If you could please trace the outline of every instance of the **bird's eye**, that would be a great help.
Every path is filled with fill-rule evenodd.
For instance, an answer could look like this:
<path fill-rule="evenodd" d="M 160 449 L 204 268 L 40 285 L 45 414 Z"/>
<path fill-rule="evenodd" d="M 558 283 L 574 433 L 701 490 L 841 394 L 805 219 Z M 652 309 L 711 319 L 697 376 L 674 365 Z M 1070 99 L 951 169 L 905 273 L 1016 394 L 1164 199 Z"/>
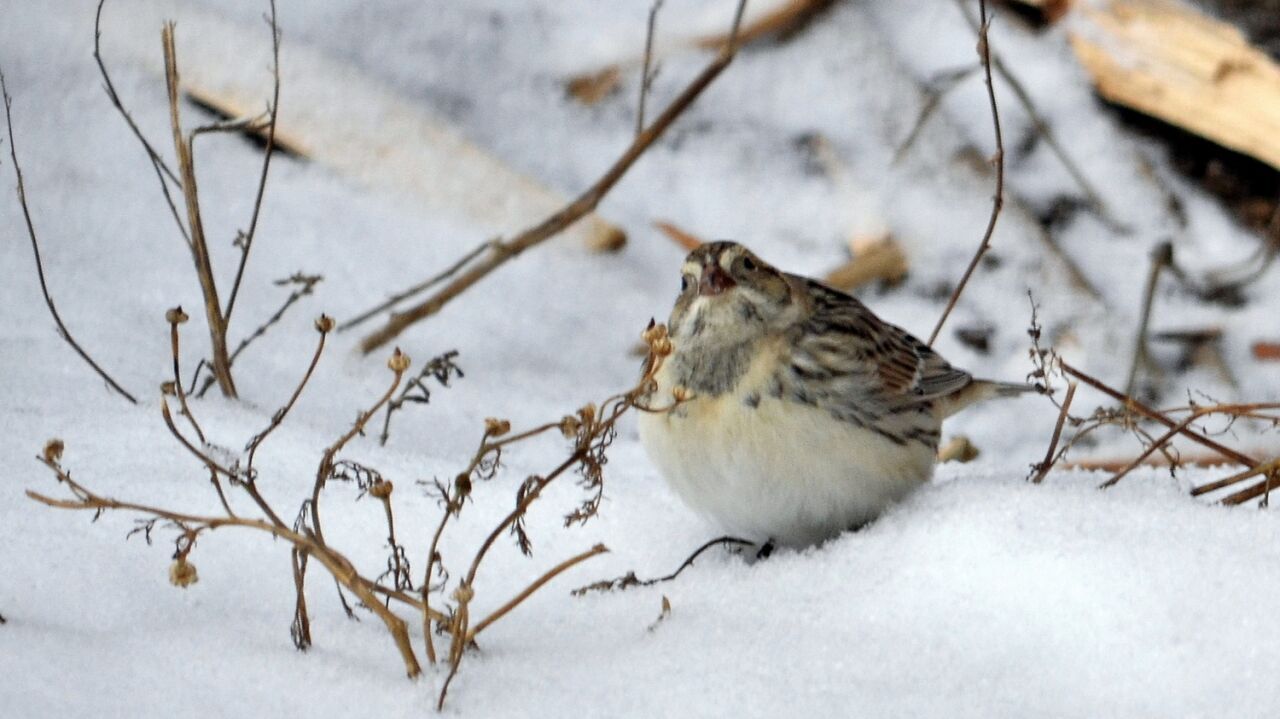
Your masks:
<path fill-rule="evenodd" d="M 755 271 L 757 267 L 756 263 L 749 257 L 744 257 L 742 263 L 743 268 L 749 271 Z"/>
<path fill-rule="evenodd" d="M 689 279 L 688 275 L 682 275 L 681 284 L 681 292 L 687 291 L 689 287 Z"/>

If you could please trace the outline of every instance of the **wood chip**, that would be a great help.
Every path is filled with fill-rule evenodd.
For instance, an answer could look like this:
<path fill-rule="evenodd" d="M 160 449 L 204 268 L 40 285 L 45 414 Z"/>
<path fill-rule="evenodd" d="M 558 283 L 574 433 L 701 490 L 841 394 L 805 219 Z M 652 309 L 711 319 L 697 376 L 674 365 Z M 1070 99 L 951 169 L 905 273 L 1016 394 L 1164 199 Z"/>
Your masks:
<path fill-rule="evenodd" d="M 950 440 L 938 450 L 937 457 L 938 462 L 955 462 L 966 463 L 972 461 L 980 455 L 980 450 L 974 446 L 967 436 L 957 435 Z"/>
<path fill-rule="evenodd" d="M 1280 361 L 1280 342 L 1274 342 L 1258 341 L 1253 343 L 1251 348 L 1254 358 L 1263 361 Z"/>
<path fill-rule="evenodd" d="M 873 237 L 857 237 L 851 243 L 854 255 L 852 259 L 826 275 L 823 281 L 834 288 L 850 291 L 868 283 L 879 280 L 894 282 L 900 281 L 908 271 L 907 259 L 900 246 L 887 233 Z"/>
<path fill-rule="evenodd" d="M 654 227 L 687 251 L 691 251 L 698 248 L 704 241 L 700 238 L 688 232 L 669 222 L 660 220 L 653 223 Z"/>
<path fill-rule="evenodd" d="M 1280 67 L 1261 51 L 1250 45 L 1236 28 L 1203 15 L 1187 5 L 1166 0 L 1114 0 L 1101 8 L 1080 7 L 1081 28 L 1069 36 L 1075 54 L 1092 78 L 1099 94 L 1108 101 L 1142 112 L 1280 169 Z"/>

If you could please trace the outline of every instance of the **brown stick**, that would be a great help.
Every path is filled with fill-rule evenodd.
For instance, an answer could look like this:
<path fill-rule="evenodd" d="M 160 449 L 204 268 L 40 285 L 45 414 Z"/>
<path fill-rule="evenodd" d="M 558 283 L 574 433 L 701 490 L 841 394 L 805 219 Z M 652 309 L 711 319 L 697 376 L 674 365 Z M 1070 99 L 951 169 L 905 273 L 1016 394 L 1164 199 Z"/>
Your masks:
<path fill-rule="evenodd" d="M 183 137 L 179 113 L 178 73 L 174 33 L 174 24 L 170 22 L 163 27 L 162 34 L 171 127 L 188 218 L 192 254 L 204 300 L 206 315 L 211 341 L 211 368 L 225 397 L 236 398 L 237 392 L 230 371 L 230 364 L 226 340 L 226 325 L 213 274 L 200 213 L 190 138 Z"/>
<path fill-rule="evenodd" d="M 1033 127 L 1070 175 L 1085 196 L 1089 204 L 1107 226 L 1114 230 L 1124 230 L 1123 225 L 1113 218 L 1098 193 L 1060 142 L 1046 118 L 1040 113 L 1023 84 L 1004 62 L 998 53 L 992 53 L 991 63 L 996 72 L 1009 87 L 1024 110 Z M 976 35 L 979 31 L 979 25 L 965 7 L 964 0 L 956 0 L 964 18 Z"/>
<path fill-rule="evenodd" d="M 185 241 L 190 245 L 190 237 L 178 211 L 168 186 L 169 180 L 181 190 L 181 184 L 176 175 L 147 139 L 123 104 L 116 91 L 101 54 L 101 18 L 105 0 L 99 0 L 95 16 L 94 29 L 95 34 L 93 55 L 104 83 L 104 88 L 110 101 L 123 118 L 146 152 L 159 181 L 164 199 L 177 226 Z"/>
<path fill-rule="evenodd" d="M 932 346 L 981 259 L 990 248 L 990 243 L 1004 200 L 1004 151 L 1002 134 L 991 71 L 991 56 L 989 44 L 989 32 L 990 22 L 987 16 L 986 0 L 979 0 L 980 24 L 978 35 L 978 52 L 982 62 L 993 124 L 996 147 L 994 158 L 996 169 L 996 185 L 991 214 L 981 242 L 955 289 L 928 340 L 928 345 Z"/>
<path fill-rule="evenodd" d="M 394 314 L 382 328 L 367 336 L 361 341 L 361 348 L 366 354 L 390 342 L 411 325 L 438 312 L 449 302 L 514 257 L 556 235 L 593 210 L 639 158 L 731 63 L 740 44 L 736 36 L 747 0 L 739 0 L 729 39 L 712 62 L 648 125 L 605 173 L 589 188 L 575 200 L 540 223 L 523 231 L 510 241 L 495 241 L 475 265 L 428 298 L 403 312 Z"/>
<path fill-rule="evenodd" d="M 1147 342 L 1148 325 L 1153 307 L 1154 295 L 1161 272 L 1172 263 L 1173 257 L 1172 243 L 1165 241 L 1158 244 L 1152 254 L 1152 261 L 1144 291 L 1142 309 L 1135 341 L 1133 356 L 1125 386 L 1125 394 L 1132 395 L 1139 370 L 1142 365 L 1150 361 Z"/>
<path fill-rule="evenodd" d="M 1260 482 L 1237 492 L 1220 500 L 1221 504 L 1228 505 L 1238 505 L 1263 495 L 1265 503 L 1269 497 L 1269 491 L 1277 486 L 1277 469 L 1280 465 L 1280 460 L 1273 460 L 1255 468 L 1257 473 L 1265 473 L 1266 477 Z"/>
<path fill-rule="evenodd" d="M 275 143 L 280 91 L 279 57 L 280 41 L 280 32 L 278 27 L 275 0 L 269 0 L 270 7 L 269 24 L 272 35 L 273 81 L 273 93 L 269 111 L 269 120 L 266 127 L 264 155 L 251 217 L 248 228 L 242 237 L 241 255 L 223 318 L 224 323 L 229 323 L 233 312 L 250 251 L 256 232 Z"/>
<path fill-rule="evenodd" d="M 178 325 L 186 322 L 188 317 L 179 305 L 167 311 L 166 318 L 170 325 L 170 333 L 173 374 L 174 392 L 179 401 L 181 414 L 185 416 L 196 434 L 197 438 L 202 445 L 207 444 L 205 436 L 194 415 L 189 408 L 186 395 L 181 383 L 180 366 L 180 345 Z M 213 481 L 217 482 L 217 473 L 215 472 Z"/>
<path fill-rule="evenodd" d="M 1191 496 L 1198 496 L 1227 487 L 1260 474 L 1273 471 L 1280 466 L 1280 460 L 1273 459 L 1258 466 L 1243 471 L 1219 480 L 1200 485 L 1192 489 Z"/>
<path fill-rule="evenodd" d="M 12 99 L 7 90 L 2 70 L 0 73 L 0 92 L 4 105 L 11 157 L 17 184 L 17 193 L 34 254 L 38 279 L 45 303 L 57 327 L 58 333 L 85 362 L 107 383 L 109 387 L 133 404 L 137 404 L 136 398 L 118 383 L 94 361 L 72 336 L 59 315 L 48 289 L 36 233 L 25 193 L 25 187 L 22 173 L 16 153 L 11 112 Z"/>
<path fill-rule="evenodd" d="M 1086 384 L 1123 403 L 1130 409 L 1169 428 L 1175 427 L 1178 423 L 1135 399 L 1106 385 L 1099 380 L 1076 369 L 1064 361 L 1059 360 L 1059 365 L 1063 371 L 1075 377 Z M 1195 442 L 1215 451 L 1243 466 L 1250 467 L 1258 465 L 1258 461 L 1242 453 L 1227 447 L 1185 426 L 1179 433 Z"/>
<path fill-rule="evenodd" d="M 576 565 L 593 557 L 609 551 L 605 545 L 597 544 L 593 548 L 566 560 L 555 566 L 536 580 L 510 600 L 480 621 L 468 632 L 467 640 L 468 644 L 484 629 L 504 616 L 552 579 Z"/>
<path fill-rule="evenodd" d="M 649 12 L 647 26 L 644 55 L 642 65 L 635 133 L 638 137 L 644 128 L 646 102 L 655 74 L 652 68 L 653 50 L 653 41 L 655 33 L 657 16 L 661 9 L 664 0 L 654 0 Z"/>
<path fill-rule="evenodd" d="M 1164 446 L 1175 436 L 1183 431 L 1200 415 L 1193 413 L 1176 425 L 1172 427 L 1163 435 L 1152 442 L 1148 446 L 1141 454 L 1098 487 L 1104 489 L 1114 485 L 1135 468 L 1139 466 L 1152 454 Z"/>
<path fill-rule="evenodd" d="M 1054 464 L 1054 457 L 1071 404 L 1078 386 L 1077 382 L 1070 382 L 1068 386 L 1044 460 L 1038 467 L 1036 472 L 1031 481 L 1036 484 L 1041 483 Z"/>

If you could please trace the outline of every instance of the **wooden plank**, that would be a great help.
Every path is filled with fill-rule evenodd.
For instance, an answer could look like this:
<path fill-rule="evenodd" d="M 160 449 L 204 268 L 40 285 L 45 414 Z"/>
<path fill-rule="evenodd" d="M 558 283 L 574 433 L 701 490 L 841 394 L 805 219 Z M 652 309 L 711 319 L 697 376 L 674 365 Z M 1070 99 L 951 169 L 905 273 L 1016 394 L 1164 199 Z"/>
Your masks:
<path fill-rule="evenodd" d="M 1280 169 L 1280 68 L 1266 54 L 1250 45 L 1236 28 L 1210 18 L 1187 6 L 1163 0 L 1114 0 L 1102 8 L 1080 7 L 1080 28 L 1069 36 L 1075 54 L 1092 78 L 1100 95 L 1109 101 L 1142 112 Z"/>

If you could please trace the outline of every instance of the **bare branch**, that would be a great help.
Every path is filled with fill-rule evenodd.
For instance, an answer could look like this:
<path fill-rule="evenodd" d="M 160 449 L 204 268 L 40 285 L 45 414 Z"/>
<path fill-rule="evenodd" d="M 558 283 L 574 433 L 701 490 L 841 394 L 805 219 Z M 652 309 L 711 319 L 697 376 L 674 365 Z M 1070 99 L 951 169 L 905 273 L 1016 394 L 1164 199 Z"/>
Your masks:
<path fill-rule="evenodd" d="M 657 16 L 665 0 L 654 0 L 649 12 L 646 35 L 645 48 L 642 65 L 635 133 L 638 138 L 644 128 L 646 102 L 652 83 L 656 76 L 656 70 L 652 68 L 653 48 Z"/>
<path fill-rule="evenodd" d="M 1037 484 L 1041 483 L 1056 461 L 1055 453 L 1066 421 L 1069 415 L 1069 410 L 1077 388 L 1077 382 L 1070 382 L 1065 397 L 1061 406 L 1058 418 L 1043 462 L 1035 468 L 1036 472 L 1031 481 Z"/>
<path fill-rule="evenodd" d="M 362 339 L 361 350 L 368 353 L 388 343 L 413 324 L 440 311 L 446 304 L 514 257 L 554 236 L 593 210 L 639 158 L 731 63 L 739 47 L 738 30 L 747 0 L 739 0 L 728 41 L 709 65 L 635 138 L 631 144 L 604 174 L 578 198 L 540 223 L 523 231 L 510 241 L 495 241 L 476 263 L 430 297 L 401 313 L 393 314 L 385 326 Z"/>
<path fill-rule="evenodd" d="M 996 185 L 991 214 L 981 242 L 978 248 L 956 287 L 929 338 L 928 345 L 932 346 L 978 264 L 990 247 L 990 243 L 1004 200 L 1004 150 L 1001 127 L 992 78 L 989 38 L 990 21 L 987 15 L 986 0 L 979 0 L 980 24 L 977 49 L 982 63 L 993 124 L 996 147 L 994 158 L 996 170 Z"/>
<path fill-rule="evenodd" d="M 109 387 L 133 404 L 137 404 L 136 398 L 119 384 L 103 369 L 88 354 L 72 336 L 59 315 L 48 289 L 37 237 L 26 196 L 23 176 L 17 156 L 11 113 L 12 98 L 8 93 L 2 69 L 0 72 L 0 92 L 4 105 L 11 157 L 17 184 L 17 193 L 33 251 L 40 288 L 47 307 L 57 327 L 57 332 L 86 363 L 107 383 Z"/>
<path fill-rule="evenodd" d="M 173 23 L 168 23 L 163 27 L 162 35 L 171 127 L 188 218 L 191 250 L 204 300 L 206 317 L 211 340 L 212 370 L 220 388 L 226 397 L 235 398 L 237 393 L 231 373 L 226 344 L 226 325 L 219 299 L 201 219 L 191 142 L 191 138 L 183 136 L 179 113 L 178 72 Z"/>
<path fill-rule="evenodd" d="M 240 241 L 241 255 L 223 318 L 224 323 L 229 324 L 234 308 L 249 255 L 255 236 L 262 205 L 272 157 L 274 153 L 275 137 L 278 117 L 280 90 L 279 52 L 281 34 L 278 26 L 275 0 L 270 0 L 270 14 L 268 20 L 272 36 L 272 61 L 273 91 L 269 109 L 269 119 L 267 123 L 264 155 L 251 217 L 248 228 L 243 234 Z"/>
<path fill-rule="evenodd" d="M 149 142 L 125 107 L 116 90 L 101 54 L 101 18 L 105 0 L 99 0 L 95 16 L 94 58 L 104 83 L 104 88 L 112 104 L 121 115 L 146 152 L 159 181 L 164 199 L 177 226 L 184 239 L 190 245 L 191 239 L 179 213 L 168 185 L 170 181 L 181 191 L 181 183 L 162 157 Z"/>

